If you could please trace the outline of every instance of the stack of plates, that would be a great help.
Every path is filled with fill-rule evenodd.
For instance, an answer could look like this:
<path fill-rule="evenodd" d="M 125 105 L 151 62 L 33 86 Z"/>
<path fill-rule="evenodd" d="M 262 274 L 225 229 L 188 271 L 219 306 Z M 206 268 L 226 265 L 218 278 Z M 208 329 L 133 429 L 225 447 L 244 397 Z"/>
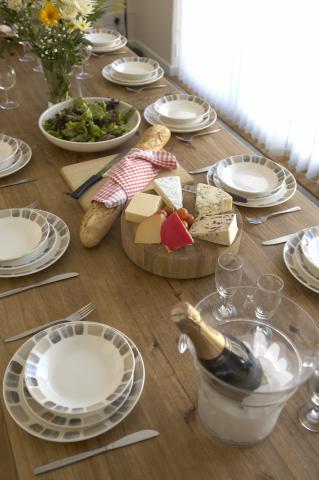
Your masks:
<path fill-rule="evenodd" d="M 289 170 L 267 158 L 261 156 L 251 155 L 236 155 L 225 159 L 212 166 L 209 170 L 207 176 L 207 183 L 218 187 L 232 194 L 243 197 L 243 201 L 234 201 L 235 204 L 253 208 L 263 208 L 278 205 L 287 201 L 294 195 L 297 187 L 297 183 L 294 177 Z"/>
<path fill-rule="evenodd" d="M 298 281 L 311 290 L 319 293 L 319 227 L 312 227 L 295 233 L 285 245 L 283 253 L 285 264 L 290 272 Z"/>
<path fill-rule="evenodd" d="M 173 94 L 162 97 L 145 109 L 144 114 L 146 121 L 152 125 L 157 124 L 161 124 L 166 126 L 173 132 L 193 132 L 205 129 L 213 124 L 217 120 L 217 115 L 215 111 L 205 99 L 197 96 L 182 94 Z"/>
<path fill-rule="evenodd" d="M 122 421 L 134 408 L 143 390 L 145 373 L 142 357 L 133 341 L 121 332 L 111 327 L 99 323 L 82 321 L 63 324 L 46 329 L 25 342 L 12 357 L 4 375 L 3 390 L 6 407 L 17 424 L 27 432 L 39 438 L 57 442 L 71 442 L 85 440 L 106 432 Z"/>
<path fill-rule="evenodd" d="M 30 147 L 26 143 L 21 140 L 8 136 L 9 135 L 0 134 L 0 178 L 3 178 L 12 174 L 18 171 L 28 164 L 31 158 L 32 152 Z"/>
<path fill-rule="evenodd" d="M 126 58 L 121 58 L 106 66 L 102 70 L 102 76 L 109 81 L 124 86 L 141 86 L 150 84 L 156 82 L 164 76 L 164 71 L 156 61 L 152 59 L 144 57 L 124 57 Z"/>
<path fill-rule="evenodd" d="M 45 211 L 26 208 L 15 208 L 15 209 L 0 210 L 0 278 L 5 278 L 16 277 L 34 274 L 49 267 L 59 259 L 65 252 L 69 244 L 70 238 L 70 233 L 68 228 L 64 221 L 55 215 Z"/>
<path fill-rule="evenodd" d="M 114 30 L 103 28 L 99 28 L 93 30 L 86 35 L 86 39 L 92 44 L 92 48 L 93 52 L 100 53 L 116 51 L 126 45 L 127 41 L 126 37 L 122 36 L 119 32 Z"/>

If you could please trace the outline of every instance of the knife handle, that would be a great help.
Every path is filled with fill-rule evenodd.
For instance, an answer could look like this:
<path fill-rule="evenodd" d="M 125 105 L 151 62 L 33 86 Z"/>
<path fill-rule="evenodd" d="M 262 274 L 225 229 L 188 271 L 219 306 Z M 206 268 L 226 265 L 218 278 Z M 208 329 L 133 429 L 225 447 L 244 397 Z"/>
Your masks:
<path fill-rule="evenodd" d="M 87 190 L 96 183 L 103 177 L 100 175 L 94 174 L 96 175 L 93 175 L 89 178 L 82 184 L 70 194 L 71 197 L 77 199 L 81 197 L 86 191 Z"/>

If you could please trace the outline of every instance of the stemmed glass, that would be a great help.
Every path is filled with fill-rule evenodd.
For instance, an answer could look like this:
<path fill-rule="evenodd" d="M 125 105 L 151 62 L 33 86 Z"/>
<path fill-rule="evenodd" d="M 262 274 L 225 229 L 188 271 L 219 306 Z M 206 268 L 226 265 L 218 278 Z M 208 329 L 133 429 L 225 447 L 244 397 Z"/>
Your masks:
<path fill-rule="evenodd" d="M 37 64 L 33 67 L 33 71 L 37 73 L 43 73 L 43 68 L 40 58 L 36 57 Z"/>
<path fill-rule="evenodd" d="M 306 403 L 299 409 L 298 413 L 298 417 L 300 422 L 305 429 L 315 432 L 319 432 L 319 368 L 318 368 L 308 382 L 308 390 L 311 396 L 311 400 L 312 404 Z"/>
<path fill-rule="evenodd" d="M 85 71 L 85 66 L 88 61 L 90 57 L 92 52 L 92 47 L 89 45 L 85 45 L 81 50 L 81 54 L 82 60 L 80 72 L 76 74 L 76 78 L 80 80 L 83 80 L 88 79 L 93 77 L 94 76 L 90 73 Z"/>
<path fill-rule="evenodd" d="M 16 82 L 16 74 L 14 68 L 9 65 L 0 66 L 0 89 L 5 91 L 5 101 L 0 103 L 0 107 L 3 109 L 13 109 L 18 107 L 19 103 L 13 100 L 9 100 L 8 95 L 8 90 L 14 86 Z"/>
<path fill-rule="evenodd" d="M 257 319 L 262 320 L 268 320 L 272 317 L 279 306 L 281 302 L 281 295 L 284 284 L 283 280 L 279 276 L 272 274 L 264 274 L 259 276 L 257 280 L 257 285 L 254 293 L 252 299 L 254 303 L 255 309 L 255 315 Z"/>
<path fill-rule="evenodd" d="M 22 46 L 23 50 L 23 55 L 19 57 L 19 61 L 24 62 L 29 62 L 34 60 L 34 58 L 31 54 L 27 53 L 31 51 L 31 47 L 29 42 L 25 41 L 21 41 L 18 43 Z"/>
<path fill-rule="evenodd" d="M 215 279 L 216 287 L 222 302 L 213 312 L 217 320 L 223 321 L 235 315 L 236 311 L 236 307 L 230 303 L 230 299 L 236 292 L 236 287 L 241 286 L 243 271 L 243 258 L 239 255 L 234 255 L 227 253 L 218 257 L 215 273 Z"/>

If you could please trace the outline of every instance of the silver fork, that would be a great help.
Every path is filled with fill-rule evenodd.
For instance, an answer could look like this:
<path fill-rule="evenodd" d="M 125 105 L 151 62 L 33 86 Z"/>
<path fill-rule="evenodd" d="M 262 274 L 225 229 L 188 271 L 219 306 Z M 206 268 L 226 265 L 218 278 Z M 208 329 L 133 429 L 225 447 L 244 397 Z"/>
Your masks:
<path fill-rule="evenodd" d="M 168 87 L 169 85 L 160 84 L 160 85 L 147 86 L 139 88 L 125 87 L 127 91 L 129 91 L 135 93 L 139 93 L 147 89 L 152 89 Z"/>
<path fill-rule="evenodd" d="M 51 326 L 58 325 L 56 324 L 67 322 L 78 321 L 82 320 L 87 317 L 91 313 L 92 313 L 95 307 L 91 302 L 75 312 L 64 318 L 52 321 L 38 326 L 11 337 L 4 340 L 4 342 L 9 342 L 20 339 L 25 337 L 36 333 L 42 330 Z"/>
<path fill-rule="evenodd" d="M 191 143 L 191 142 L 195 137 L 208 135 L 216 133 L 221 131 L 223 129 L 216 129 L 206 132 L 198 133 L 188 136 L 182 136 L 176 135 L 176 138 L 181 141 L 185 143 Z"/>
<path fill-rule="evenodd" d="M 39 202 L 37 201 L 35 201 L 29 204 L 24 207 L 25 208 L 33 209 L 38 208 L 39 204 Z"/>
<path fill-rule="evenodd" d="M 301 207 L 300 206 L 296 206 L 288 209 L 275 212 L 272 213 L 268 215 L 264 216 L 249 217 L 245 217 L 248 222 L 248 223 L 257 225 L 265 222 L 271 217 L 283 214 L 297 211 L 301 210 Z"/>

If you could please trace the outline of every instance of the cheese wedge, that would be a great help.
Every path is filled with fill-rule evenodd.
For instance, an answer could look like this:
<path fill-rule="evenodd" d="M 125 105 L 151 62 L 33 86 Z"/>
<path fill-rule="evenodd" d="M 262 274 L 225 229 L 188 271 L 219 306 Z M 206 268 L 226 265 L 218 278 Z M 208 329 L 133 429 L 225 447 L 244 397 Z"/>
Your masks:
<path fill-rule="evenodd" d="M 181 182 L 180 177 L 176 176 L 172 176 L 168 177 L 164 177 L 160 178 L 154 180 L 154 189 L 162 198 L 165 204 L 173 207 L 177 210 L 183 206 L 183 200 Z"/>
<path fill-rule="evenodd" d="M 236 236 L 238 230 L 237 223 L 236 214 L 209 215 L 203 214 L 197 217 L 190 229 L 191 235 L 196 238 L 218 244 L 229 246 L 232 244 Z"/>
<path fill-rule="evenodd" d="M 146 218 L 152 215 L 160 209 L 162 205 L 162 199 L 160 196 L 143 193 L 136 193 L 128 205 L 125 211 L 125 219 L 132 222 L 139 223 L 143 221 Z"/>
<path fill-rule="evenodd" d="M 189 232 L 184 225 L 182 221 L 176 212 L 174 212 L 167 217 L 161 228 L 161 238 L 162 242 L 165 246 L 169 252 L 174 251 L 188 245 L 192 245 L 193 241 L 192 237 Z"/>
<path fill-rule="evenodd" d="M 232 210 L 232 198 L 229 194 L 218 188 L 202 183 L 198 183 L 197 186 L 195 207 L 197 212 L 200 214 L 209 214 L 213 215 L 217 214 L 221 214 Z"/>
<path fill-rule="evenodd" d="M 159 212 L 158 212 L 153 215 L 147 218 L 140 223 L 137 228 L 135 238 L 135 243 L 150 244 L 161 244 L 161 227 L 166 219 L 165 215 Z"/>

